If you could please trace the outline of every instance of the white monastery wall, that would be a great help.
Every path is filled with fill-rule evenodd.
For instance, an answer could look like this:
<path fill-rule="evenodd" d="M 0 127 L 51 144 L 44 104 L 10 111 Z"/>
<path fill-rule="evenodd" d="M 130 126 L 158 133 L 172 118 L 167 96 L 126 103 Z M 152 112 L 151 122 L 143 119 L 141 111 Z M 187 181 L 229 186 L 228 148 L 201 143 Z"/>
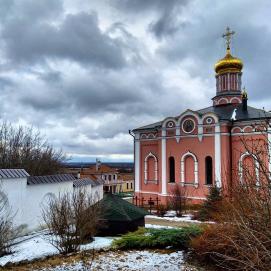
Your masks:
<path fill-rule="evenodd" d="M 92 187 L 92 193 L 94 201 L 96 202 L 102 199 L 103 197 L 103 185 L 99 185 L 99 186 Z"/>
<path fill-rule="evenodd" d="M 26 193 L 25 201 L 23 203 L 23 220 L 24 224 L 27 224 L 28 228 L 31 229 L 37 228 L 43 224 L 42 215 L 42 205 L 46 204 L 48 197 L 54 195 L 57 197 L 59 193 L 68 192 L 73 192 L 73 182 L 61 182 L 63 183 L 58 183 L 27 185 L 25 189 Z"/>
<path fill-rule="evenodd" d="M 74 189 L 80 189 L 73 187 L 73 181 L 69 181 L 58 183 L 45 183 L 41 184 L 27 185 L 27 178 L 16 178 L 12 179 L 1 179 L 0 182 L 3 192 L 7 195 L 12 212 L 15 215 L 13 219 L 15 226 L 25 225 L 27 226 L 26 230 L 29 231 L 39 228 L 43 224 L 42 215 L 42 205 L 45 204 L 48 197 L 54 195 L 57 197 L 59 193 L 68 192 L 73 192 Z M 91 193 L 95 201 L 101 200 L 103 197 L 103 185 L 100 185 L 93 187 L 90 185 L 81 187 L 87 191 L 87 193 Z"/>
<path fill-rule="evenodd" d="M 25 178 L 15 178 L 13 179 L 4 179 L 0 180 L 1 187 L 3 191 L 6 195 L 8 198 L 10 208 L 11 206 L 11 211 L 12 215 L 16 215 L 14 217 L 14 222 L 17 226 L 23 224 L 24 220 L 23 212 L 23 208 L 26 197 L 26 193 L 27 179 Z"/>

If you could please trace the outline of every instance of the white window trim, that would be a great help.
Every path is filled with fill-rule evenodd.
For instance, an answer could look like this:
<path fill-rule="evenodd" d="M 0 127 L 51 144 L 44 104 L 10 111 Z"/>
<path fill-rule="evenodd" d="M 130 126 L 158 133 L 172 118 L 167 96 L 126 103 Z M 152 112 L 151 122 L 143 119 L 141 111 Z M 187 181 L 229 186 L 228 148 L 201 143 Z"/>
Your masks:
<path fill-rule="evenodd" d="M 240 183 L 243 184 L 243 161 L 245 157 L 250 156 L 254 159 L 255 170 L 256 176 L 256 186 L 258 186 L 260 185 L 259 178 L 259 162 L 257 161 L 257 157 L 255 155 L 248 152 L 243 153 L 240 157 L 239 162 L 239 171 Z"/>
<path fill-rule="evenodd" d="M 145 157 L 144 164 L 144 183 L 147 184 L 148 180 L 148 159 L 150 158 L 154 158 L 155 162 L 155 180 L 154 180 L 157 185 L 158 181 L 158 160 L 156 156 L 151 152 Z"/>
<path fill-rule="evenodd" d="M 199 186 L 198 173 L 198 161 L 196 156 L 192 153 L 188 151 L 182 156 L 181 161 L 181 182 L 182 186 L 186 185 L 185 180 L 185 160 L 187 156 L 191 156 L 194 160 L 194 186 L 197 188 Z"/>

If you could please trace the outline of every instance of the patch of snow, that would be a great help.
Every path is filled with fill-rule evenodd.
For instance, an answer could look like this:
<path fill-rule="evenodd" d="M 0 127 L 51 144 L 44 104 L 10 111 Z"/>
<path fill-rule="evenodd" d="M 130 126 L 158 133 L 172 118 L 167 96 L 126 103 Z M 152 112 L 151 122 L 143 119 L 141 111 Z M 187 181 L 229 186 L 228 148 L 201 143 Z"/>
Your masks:
<path fill-rule="evenodd" d="M 58 250 L 47 241 L 44 237 L 44 235 L 40 235 L 34 237 L 30 239 L 25 240 L 17 244 L 12 248 L 13 252 L 12 254 L 4 256 L 0 258 L 0 266 L 3 266 L 9 262 L 15 263 L 18 262 L 26 260 L 32 260 L 38 258 L 43 258 L 50 255 L 58 254 Z"/>
<path fill-rule="evenodd" d="M 12 249 L 13 253 L 2 257 L 0 257 L 0 266 L 3 266 L 10 262 L 14 263 L 27 260 L 41 259 L 48 256 L 59 254 L 58 250 L 49 242 L 48 237 L 48 233 L 45 231 L 41 232 L 19 238 L 15 240 L 16 245 L 14 245 Z M 81 250 L 96 249 L 96 250 L 109 248 L 114 238 L 106 237 L 95 237 L 93 242 L 81 246 Z"/>
<path fill-rule="evenodd" d="M 90 244 L 81 245 L 81 250 L 83 250 L 96 249 L 96 250 L 109 248 L 111 245 L 114 239 L 116 239 L 116 237 L 95 237 L 93 242 L 89 243 Z"/>
<path fill-rule="evenodd" d="M 176 222 L 182 222 L 199 223 L 207 223 L 211 224 L 212 223 L 216 223 L 212 221 L 207 221 L 203 222 L 198 220 L 194 220 L 191 218 L 193 218 L 191 214 L 186 214 L 181 217 L 173 216 L 167 216 L 161 217 L 154 215 L 146 215 L 145 218 L 161 220 Z M 174 211 L 170 211 L 173 212 L 170 214 L 173 214 Z M 167 215 L 169 213 L 168 211 Z"/>
<path fill-rule="evenodd" d="M 178 227 L 166 226 L 152 224 L 145 224 L 145 228 L 161 229 L 175 229 Z"/>
<path fill-rule="evenodd" d="M 166 212 L 165 216 L 171 217 L 175 217 L 176 215 L 176 211 L 170 210 Z"/>
<path fill-rule="evenodd" d="M 183 258 L 183 251 L 171 252 L 164 253 L 157 251 L 152 251 L 144 250 L 142 251 L 134 251 L 118 252 L 120 251 L 112 252 L 112 251 L 99 255 L 94 260 L 92 264 L 90 269 L 97 270 L 106 270 L 115 271 L 119 270 L 128 271 L 155 271 L 153 270 L 162 271 L 178 271 L 183 270 L 184 261 Z M 58 267 L 42 269 L 42 271 L 71 271 L 88 270 L 84 268 L 91 266 L 86 266 L 82 262 L 78 262 L 70 265 L 64 264 Z"/>

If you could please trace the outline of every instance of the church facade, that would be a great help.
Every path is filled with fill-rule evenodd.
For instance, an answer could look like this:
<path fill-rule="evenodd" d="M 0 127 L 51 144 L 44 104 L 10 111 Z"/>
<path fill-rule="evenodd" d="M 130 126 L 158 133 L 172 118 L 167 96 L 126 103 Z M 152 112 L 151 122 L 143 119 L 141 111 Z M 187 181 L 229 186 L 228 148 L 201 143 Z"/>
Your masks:
<path fill-rule="evenodd" d="M 211 106 L 196 111 L 189 109 L 177 116 L 168 117 L 161 121 L 132 130 L 134 134 L 135 160 L 135 195 L 138 199 L 147 198 L 157 198 L 164 203 L 170 195 L 173 188 L 177 185 L 185 189 L 185 196 L 195 202 L 204 201 L 209 192 L 210 186 L 229 187 L 235 179 L 242 181 L 243 164 L 252 165 L 256 183 L 259 181 L 260 175 L 258 162 L 244 145 L 244 141 L 257 142 L 263 145 L 271 139 L 269 133 L 259 129 L 260 125 L 268 123 L 271 115 L 268 111 L 247 106 L 247 92 L 242 87 L 242 73 L 243 63 L 239 58 L 232 56 L 230 49 L 230 40 L 233 33 L 228 27 L 226 32 L 223 36 L 226 40 L 226 55 L 215 64 L 216 93 L 212 100 Z M 270 170 L 269 158 L 265 157 L 265 166 Z M 232 177 L 235 172 L 237 177 Z"/>

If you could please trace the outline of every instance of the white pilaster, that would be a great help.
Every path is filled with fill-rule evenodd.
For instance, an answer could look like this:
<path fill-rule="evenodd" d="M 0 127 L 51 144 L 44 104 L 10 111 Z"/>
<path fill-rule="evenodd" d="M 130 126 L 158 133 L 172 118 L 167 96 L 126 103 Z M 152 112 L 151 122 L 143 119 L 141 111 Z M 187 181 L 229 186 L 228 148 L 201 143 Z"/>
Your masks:
<path fill-rule="evenodd" d="M 201 118 L 198 124 L 198 137 L 199 141 L 202 141 L 203 133 L 202 119 Z"/>
<path fill-rule="evenodd" d="M 199 162 L 195 161 L 194 166 L 194 180 L 195 178 L 194 186 L 197 187 L 199 186 L 198 173 L 198 163 Z"/>
<path fill-rule="evenodd" d="M 176 129 L 176 140 L 178 144 L 180 140 L 180 127 L 179 125 Z"/>
<path fill-rule="evenodd" d="M 215 178 L 217 187 L 222 187 L 221 174 L 221 143 L 220 126 L 218 122 L 215 127 Z"/>
<path fill-rule="evenodd" d="M 140 190 L 140 134 L 135 134 L 135 192 L 139 192 Z"/>
<path fill-rule="evenodd" d="M 162 180 L 162 195 L 167 195 L 167 188 L 166 171 L 166 130 L 162 130 L 162 148 Z"/>

